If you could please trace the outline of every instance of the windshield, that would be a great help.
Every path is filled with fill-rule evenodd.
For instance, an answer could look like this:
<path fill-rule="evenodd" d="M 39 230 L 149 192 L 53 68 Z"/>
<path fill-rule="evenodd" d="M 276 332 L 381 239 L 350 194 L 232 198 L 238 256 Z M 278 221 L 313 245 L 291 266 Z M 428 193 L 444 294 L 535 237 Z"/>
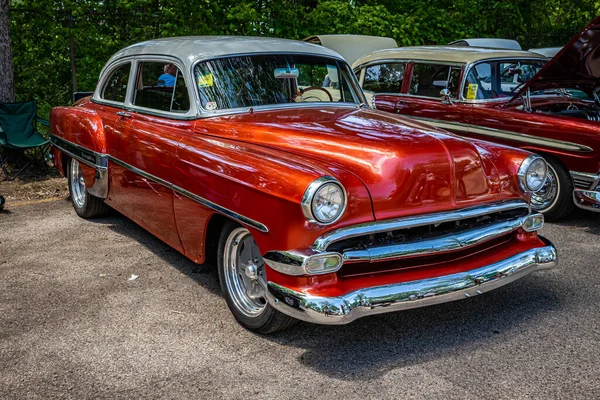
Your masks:
<path fill-rule="evenodd" d="M 199 90 L 202 108 L 209 111 L 215 111 L 246 107 L 263 106 L 302 102 L 309 103 L 341 103 L 360 104 L 362 100 L 362 93 L 356 91 L 354 83 L 355 77 L 345 62 L 325 57 L 302 55 L 252 55 L 217 59 L 199 63 L 194 70 L 195 80 Z"/>
<path fill-rule="evenodd" d="M 492 99 L 508 97 L 512 97 L 521 87 L 525 83 L 529 80 L 542 68 L 545 63 L 543 60 L 529 60 L 509 61 L 504 60 L 500 61 L 484 62 L 477 64 L 471 68 L 467 76 L 463 95 L 466 100 Z"/>

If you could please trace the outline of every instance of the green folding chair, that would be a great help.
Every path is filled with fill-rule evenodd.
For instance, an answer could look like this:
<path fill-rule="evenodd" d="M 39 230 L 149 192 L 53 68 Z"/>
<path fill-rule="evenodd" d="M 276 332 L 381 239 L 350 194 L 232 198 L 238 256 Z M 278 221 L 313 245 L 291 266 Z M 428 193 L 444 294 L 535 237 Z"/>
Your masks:
<path fill-rule="evenodd" d="M 43 138 L 37 130 L 37 123 L 48 126 L 50 121 L 37 117 L 37 106 L 35 100 L 30 102 L 12 103 L 6 103 L 0 104 L 0 145 L 4 149 L 8 149 L 22 151 L 33 149 L 34 157 L 27 162 L 14 176 L 10 177 L 6 167 L 8 158 L 3 156 L 4 152 L 0 155 L 0 164 L 3 170 L 7 180 L 13 180 L 30 164 L 39 158 L 42 163 L 42 165 L 49 148 L 49 141 Z"/>

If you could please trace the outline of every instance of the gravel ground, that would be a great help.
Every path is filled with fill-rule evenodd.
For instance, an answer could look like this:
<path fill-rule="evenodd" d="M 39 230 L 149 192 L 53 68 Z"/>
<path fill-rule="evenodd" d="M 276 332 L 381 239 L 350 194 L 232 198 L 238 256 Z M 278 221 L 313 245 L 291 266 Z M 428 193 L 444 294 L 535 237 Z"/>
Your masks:
<path fill-rule="evenodd" d="M 490 293 L 462 301 L 359 320 L 347 326 L 333 327 L 299 324 L 293 330 L 266 337 L 250 333 L 236 324 L 220 295 L 217 274 L 211 266 L 197 266 L 119 214 L 95 222 L 78 219 L 67 200 L 17 205 L 0 214 L 0 398 L 48 398 L 299 399 L 309 398 L 378 399 L 420 398 L 441 399 L 600 398 L 598 372 L 600 365 L 600 287 L 598 275 L 600 248 L 600 214 L 577 212 L 569 222 L 547 225 L 542 232 L 559 248 L 560 266 L 553 270 L 534 274 Z"/>

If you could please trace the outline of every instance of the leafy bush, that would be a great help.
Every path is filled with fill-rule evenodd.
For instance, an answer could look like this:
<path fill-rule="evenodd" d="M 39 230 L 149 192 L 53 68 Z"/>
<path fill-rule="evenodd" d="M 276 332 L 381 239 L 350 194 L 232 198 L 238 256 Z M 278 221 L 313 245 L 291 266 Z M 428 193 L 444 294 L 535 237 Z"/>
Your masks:
<path fill-rule="evenodd" d="M 300 39 L 314 34 L 343 33 L 391 36 L 401 45 L 443 44 L 464 37 L 502 37 L 520 40 L 524 48 L 563 45 L 595 17 L 599 8 L 593 0 L 526 0 L 372 0 L 366 1 L 346 0 L 260 0 L 256 1 L 172 0 L 10 0 L 11 28 L 17 96 L 20 100 L 37 99 L 43 114 L 47 114 L 52 106 L 69 104 L 72 90 L 70 50 L 71 37 L 75 45 L 77 89 L 81 91 L 92 91 L 103 66 L 110 56 L 125 46 L 151 38 L 188 35 L 249 35 L 282 37 Z"/>

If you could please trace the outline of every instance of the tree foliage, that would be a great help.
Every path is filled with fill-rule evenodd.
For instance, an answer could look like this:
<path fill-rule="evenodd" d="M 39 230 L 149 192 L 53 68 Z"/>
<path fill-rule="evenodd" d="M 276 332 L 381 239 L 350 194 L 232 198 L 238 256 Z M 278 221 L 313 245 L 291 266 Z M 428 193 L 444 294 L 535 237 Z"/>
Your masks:
<path fill-rule="evenodd" d="M 124 46 L 151 38 L 188 35 L 258 35 L 300 39 L 314 34 L 343 33 L 391 36 L 401 45 L 443 44 L 464 37 L 501 37 L 519 40 L 524 48 L 563 45 L 597 15 L 600 7 L 596 0 L 430 0 L 260 0 L 252 1 L 230 0 L 9 0 L 16 89 L 18 99 L 37 99 L 44 108 L 69 103 L 72 90 L 70 51 L 71 37 L 75 44 L 76 76 L 79 90 L 90 91 L 94 89 L 100 71 L 107 59 Z"/>

